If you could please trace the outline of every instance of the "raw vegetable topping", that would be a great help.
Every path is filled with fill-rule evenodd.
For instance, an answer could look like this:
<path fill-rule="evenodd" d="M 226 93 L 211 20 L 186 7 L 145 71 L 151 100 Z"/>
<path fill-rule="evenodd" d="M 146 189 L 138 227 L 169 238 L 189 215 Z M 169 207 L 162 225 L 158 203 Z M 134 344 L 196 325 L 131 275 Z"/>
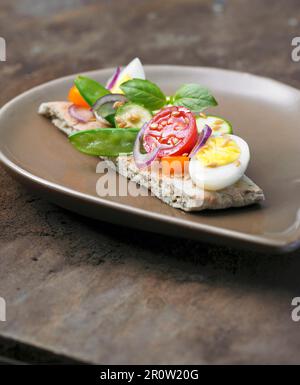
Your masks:
<path fill-rule="evenodd" d="M 147 124 L 145 124 L 140 131 L 137 136 L 134 146 L 133 154 L 135 163 L 137 167 L 141 169 L 150 166 L 150 165 L 157 157 L 160 150 L 161 149 L 165 146 L 161 144 L 156 147 L 155 146 L 151 152 L 145 153 L 143 151 L 143 143 L 142 143 L 145 130 L 147 128 Z"/>
<path fill-rule="evenodd" d="M 164 175 L 171 176 L 175 176 L 179 177 L 184 175 L 188 173 L 189 159 L 189 157 L 185 156 L 169 156 L 161 158 L 162 172 Z"/>
<path fill-rule="evenodd" d="M 233 130 L 231 125 L 228 121 L 223 118 L 219 117 L 220 116 L 207 115 L 203 113 L 200 113 L 198 117 L 196 117 L 196 121 L 199 134 L 203 129 L 205 125 L 206 125 L 210 126 L 213 131 L 214 135 L 217 135 L 232 134 Z"/>
<path fill-rule="evenodd" d="M 137 57 L 122 70 L 119 66 L 107 83 L 106 87 L 92 79 L 79 75 L 75 80 L 75 84 L 69 92 L 69 100 L 73 103 L 69 108 L 70 115 L 82 123 L 88 123 L 94 120 L 105 121 L 113 127 L 102 128 L 77 132 L 69 137 L 70 142 L 80 151 L 90 155 L 105 156 L 117 156 L 121 154 L 133 154 L 135 165 L 140 169 L 150 166 L 154 160 L 159 159 L 162 174 L 177 177 L 183 176 L 188 173 L 195 184 L 207 190 L 220 190 L 238 181 L 244 173 L 250 158 L 248 146 L 242 139 L 232 134 L 232 126 L 228 121 L 218 116 L 204 114 L 203 110 L 217 105 L 217 102 L 209 90 L 197 84 L 186 84 L 182 86 L 171 96 L 166 96 L 160 88 L 154 83 L 145 79 L 145 74 L 141 63 Z"/>
<path fill-rule="evenodd" d="M 192 113 L 187 108 L 174 106 L 172 107 L 168 107 L 158 112 L 148 124 L 144 136 L 144 147 L 147 152 L 152 152 L 154 148 L 155 148 L 163 144 L 166 148 L 160 150 L 158 154 L 159 157 L 166 156 L 188 154 L 194 146 L 197 140 L 197 131 L 195 119 Z"/>
<path fill-rule="evenodd" d="M 117 156 L 121 153 L 124 154 L 128 154 L 132 153 L 133 147 L 139 130 L 131 128 L 127 130 L 111 128 L 99 128 L 99 129 L 80 131 L 69 136 L 70 141 L 79 151 L 89 155 L 102 156 Z"/>
<path fill-rule="evenodd" d="M 74 82 L 76 87 L 80 93 L 81 95 L 88 104 L 88 105 L 92 107 L 96 102 L 98 99 L 105 95 L 110 93 L 110 91 L 108 90 L 102 85 L 94 80 L 87 77 L 82 76 L 78 76 L 75 80 Z"/>
<path fill-rule="evenodd" d="M 137 79 L 133 79 L 126 82 L 121 85 L 121 88 L 124 92 L 128 99 L 135 103 L 142 105 L 147 108 L 151 110 L 156 110 L 162 107 L 166 104 L 166 97 L 157 85 L 153 83 L 148 80 Z"/>
<path fill-rule="evenodd" d="M 150 111 L 142 106 L 130 102 L 128 103 L 122 104 L 119 106 L 115 115 L 115 120 L 117 127 L 124 128 L 132 127 L 133 125 L 138 128 L 140 128 L 152 118 L 152 115 Z"/>
<path fill-rule="evenodd" d="M 115 72 L 112 77 L 108 82 L 106 86 L 107 89 L 111 91 L 115 85 L 118 80 L 119 77 L 121 72 L 121 68 L 122 67 L 118 66 L 115 71 Z"/>
<path fill-rule="evenodd" d="M 205 145 L 207 141 L 210 137 L 212 133 L 212 129 L 207 125 L 205 125 L 202 131 L 199 133 L 198 138 L 194 147 L 190 153 L 188 158 L 192 158 L 199 150 L 199 149 Z"/>
<path fill-rule="evenodd" d="M 68 98 L 70 102 L 72 102 L 74 105 L 85 108 L 89 108 L 90 107 L 89 105 L 81 95 L 78 89 L 75 85 L 73 85 L 69 92 Z"/>
<path fill-rule="evenodd" d="M 77 120 L 82 123 L 86 123 L 95 119 L 94 115 L 91 109 L 83 107 L 77 106 L 79 105 L 72 104 L 69 108 L 68 110 L 70 115 Z"/>
<path fill-rule="evenodd" d="M 93 111 L 97 119 L 101 120 L 101 118 L 104 119 L 113 125 L 115 124 L 115 116 L 117 108 L 127 102 L 127 98 L 123 95 L 119 94 L 108 94 L 104 96 L 100 98 L 99 98 L 93 106 Z"/>
<path fill-rule="evenodd" d="M 218 104 L 216 100 L 212 95 L 209 90 L 197 84 L 186 84 L 180 87 L 172 98 L 173 104 L 181 106 L 184 106 L 188 108 L 193 112 L 199 112 L 210 106 L 215 106 Z"/>

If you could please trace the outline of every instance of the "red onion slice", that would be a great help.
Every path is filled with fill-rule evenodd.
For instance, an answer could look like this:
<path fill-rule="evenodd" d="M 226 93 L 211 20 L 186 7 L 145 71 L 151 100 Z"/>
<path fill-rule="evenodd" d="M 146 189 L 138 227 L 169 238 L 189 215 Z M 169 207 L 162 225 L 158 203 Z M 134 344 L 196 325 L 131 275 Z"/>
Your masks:
<path fill-rule="evenodd" d="M 121 68 L 122 67 L 118 66 L 115 71 L 111 78 L 109 79 L 107 84 L 106 87 L 109 91 L 110 90 L 113 88 L 117 81 L 121 72 Z"/>
<path fill-rule="evenodd" d="M 205 125 L 203 129 L 199 135 L 196 143 L 189 156 L 189 158 L 191 158 L 198 152 L 201 147 L 203 147 L 211 135 L 212 133 L 212 129 L 207 125 Z"/>
<path fill-rule="evenodd" d="M 133 154 L 136 166 L 140 169 L 148 167 L 157 157 L 160 150 L 163 148 L 168 147 L 165 145 L 159 145 L 152 150 L 151 152 L 143 154 L 141 152 L 141 148 L 143 145 L 142 141 L 145 130 L 149 124 L 145 123 L 139 132 L 136 139 L 134 147 Z"/>
<path fill-rule="evenodd" d="M 89 109 L 77 106 L 73 104 L 68 108 L 68 110 L 70 115 L 77 120 L 82 123 L 86 123 L 90 121 L 90 120 L 94 118 L 94 115 L 91 109 Z"/>

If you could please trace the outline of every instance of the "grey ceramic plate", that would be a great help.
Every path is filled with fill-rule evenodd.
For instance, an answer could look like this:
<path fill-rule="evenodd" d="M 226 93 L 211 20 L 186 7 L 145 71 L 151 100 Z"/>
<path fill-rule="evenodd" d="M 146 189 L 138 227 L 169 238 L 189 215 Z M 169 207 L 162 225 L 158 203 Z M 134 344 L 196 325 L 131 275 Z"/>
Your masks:
<path fill-rule="evenodd" d="M 156 82 L 169 94 L 183 83 L 192 82 L 200 83 L 210 88 L 220 104 L 213 112 L 225 117 L 233 123 L 235 133 L 245 138 L 251 148 L 251 162 L 247 173 L 265 192 L 266 200 L 263 204 L 246 208 L 225 210 L 216 212 L 186 213 L 169 207 L 154 197 L 98 197 L 96 193 L 96 183 L 100 175 L 95 172 L 98 159 L 78 153 L 68 142 L 65 136 L 52 126 L 50 122 L 37 114 L 39 103 L 47 101 L 64 100 L 75 76 L 58 79 L 35 88 L 17 97 L 0 110 L 0 158 L 5 167 L 19 180 L 57 204 L 78 213 L 98 219 L 135 227 L 146 230 L 236 246 L 245 246 L 277 252 L 285 252 L 298 247 L 300 239 L 300 167 L 300 153 L 299 149 L 300 137 L 300 91 L 272 80 L 242 73 L 210 68 L 170 66 L 146 66 L 147 78 Z M 88 74 L 102 83 L 111 75 L 112 69 L 93 71 Z"/>

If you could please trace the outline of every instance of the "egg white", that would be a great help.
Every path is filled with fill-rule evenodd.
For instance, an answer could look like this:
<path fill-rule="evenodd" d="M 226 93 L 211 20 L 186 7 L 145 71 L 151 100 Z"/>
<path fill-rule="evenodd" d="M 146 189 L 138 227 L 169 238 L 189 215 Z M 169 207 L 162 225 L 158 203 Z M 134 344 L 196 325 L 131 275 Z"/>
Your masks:
<path fill-rule="evenodd" d="M 192 180 L 195 184 L 203 189 L 213 191 L 217 191 L 225 188 L 232 185 L 238 181 L 244 174 L 247 168 L 250 158 L 250 153 L 248 145 L 244 140 L 239 137 L 235 135 L 227 135 L 233 140 L 234 140 L 240 149 L 240 155 L 238 159 L 239 165 L 235 162 L 229 163 L 229 164 L 217 167 L 207 167 L 203 165 L 202 161 L 194 157 L 190 160 L 189 169 L 190 176 Z"/>
<path fill-rule="evenodd" d="M 139 58 L 135 58 L 124 68 L 120 74 L 118 81 L 121 82 L 118 84 L 121 84 L 122 80 L 127 77 L 141 79 L 145 79 L 145 74 L 142 63 L 141 62 Z"/>
<path fill-rule="evenodd" d="M 141 62 L 139 58 L 135 58 L 123 69 L 118 77 L 116 82 L 114 86 L 111 90 L 112 93 L 122 93 L 122 90 L 120 89 L 120 85 L 126 81 L 130 79 L 145 79 L 145 74 L 142 63 Z"/>

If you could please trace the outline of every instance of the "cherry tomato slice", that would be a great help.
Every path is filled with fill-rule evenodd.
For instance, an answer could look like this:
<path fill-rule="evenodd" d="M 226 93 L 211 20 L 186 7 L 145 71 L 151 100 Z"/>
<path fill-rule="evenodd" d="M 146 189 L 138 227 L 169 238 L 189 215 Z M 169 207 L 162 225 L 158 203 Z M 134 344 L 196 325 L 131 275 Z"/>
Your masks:
<path fill-rule="evenodd" d="M 187 154 L 192 150 L 196 142 L 198 135 L 196 121 L 192 113 L 187 108 L 183 107 L 171 106 L 173 107 L 167 107 L 159 111 L 148 124 L 144 134 L 143 141 L 144 147 L 147 152 L 151 152 L 158 146 L 162 146 L 162 149 L 158 152 L 158 157 Z"/>
<path fill-rule="evenodd" d="M 69 92 L 69 93 L 68 97 L 69 101 L 78 106 L 86 108 L 90 108 L 89 104 L 87 103 L 81 95 L 79 91 L 75 85 L 73 85 Z"/>

